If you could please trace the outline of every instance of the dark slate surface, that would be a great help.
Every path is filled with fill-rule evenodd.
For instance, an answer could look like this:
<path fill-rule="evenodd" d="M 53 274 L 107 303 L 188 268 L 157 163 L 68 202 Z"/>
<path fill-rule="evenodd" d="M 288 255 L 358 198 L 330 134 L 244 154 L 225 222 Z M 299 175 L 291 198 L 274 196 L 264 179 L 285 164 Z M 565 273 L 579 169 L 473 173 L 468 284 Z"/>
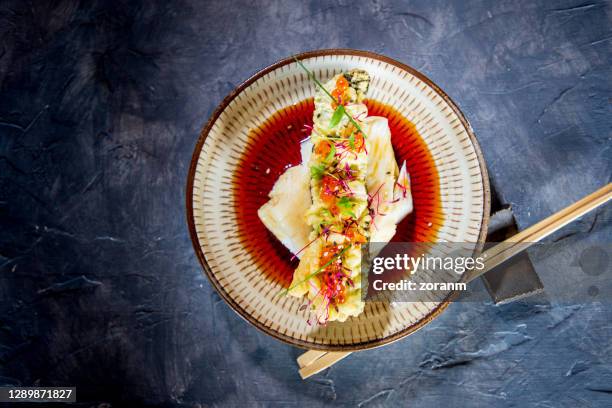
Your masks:
<path fill-rule="evenodd" d="M 465 406 L 612 407 L 612 306 L 607 295 L 593 292 L 581 302 L 555 303 L 546 298 L 499 307 L 486 303 L 456 304 L 421 332 L 390 346 L 357 354 L 306 382 L 300 380 L 294 363 L 300 351 L 262 335 L 234 314 L 214 292 L 201 273 L 188 236 L 184 214 L 184 187 L 190 156 L 200 128 L 221 98 L 252 72 L 292 53 L 316 48 L 349 47 L 375 51 L 408 63 L 432 78 L 455 99 L 470 120 L 480 140 L 493 179 L 504 202 L 513 204 L 520 227 L 525 227 L 611 181 L 612 9 L 609 1 L 468 1 L 449 2 L 423 1 L 312 2 L 183 1 L 173 2 L 1 2 L 0 12 L 0 384 L 76 385 L 81 405 L 144 403 L 171 406 Z M 559 255 L 550 262 L 557 267 L 593 243 L 611 241 L 610 206 L 555 235 Z"/>

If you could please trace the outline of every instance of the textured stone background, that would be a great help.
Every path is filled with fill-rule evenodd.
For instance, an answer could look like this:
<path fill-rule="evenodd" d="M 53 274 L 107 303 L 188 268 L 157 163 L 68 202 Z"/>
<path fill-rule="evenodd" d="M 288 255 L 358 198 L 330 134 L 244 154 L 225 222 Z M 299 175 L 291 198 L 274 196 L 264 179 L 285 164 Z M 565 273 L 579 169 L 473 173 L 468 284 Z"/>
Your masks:
<path fill-rule="evenodd" d="M 551 301 L 550 296 L 499 307 L 486 303 L 456 304 L 425 329 L 391 346 L 354 355 L 309 381 L 300 380 L 294 363 L 299 351 L 265 336 L 237 317 L 211 289 L 192 251 L 184 216 L 184 186 L 191 153 L 200 128 L 220 100 L 249 74 L 287 55 L 316 48 L 349 47 L 377 51 L 416 67 L 430 77 L 454 98 L 470 120 L 481 143 L 494 182 L 504 202 L 512 204 L 523 228 L 611 181 L 612 3 L 597 1 L 380 1 L 352 3 L 345 1 L 196 1 L 150 2 L 2 1 L 0 12 L 0 384 L 76 385 L 81 405 L 144 403 L 171 406 L 461 406 L 612 407 L 612 302 L 603 292 L 574 303 Z M 555 235 L 559 255 L 574 256 L 592 242 L 612 242 L 609 206 Z M 565 258 L 554 256 L 548 261 L 558 275 L 542 276 L 545 284 L 558 280 Z"/>

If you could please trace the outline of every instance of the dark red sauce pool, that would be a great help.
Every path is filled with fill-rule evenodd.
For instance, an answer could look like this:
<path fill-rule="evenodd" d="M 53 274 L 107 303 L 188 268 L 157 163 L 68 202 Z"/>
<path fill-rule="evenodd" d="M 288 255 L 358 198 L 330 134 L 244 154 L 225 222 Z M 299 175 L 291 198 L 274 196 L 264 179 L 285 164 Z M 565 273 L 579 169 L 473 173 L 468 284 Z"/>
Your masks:
<path fill-rule="evenodd" d="M 308 99 L 297 104 L 278 111 L 258 128 L 252 130 L 248 147 L 243 155 L 233 179 L 234 207 L 237 215 L 240 238 L 248 252 L 270 278 L 288 287 L 298 261 L 290 261 L 292 255 L 266 228 L 257 216 L 257 211 L 268 199 L 268 194 L 276 181 L 286 168 L 300 163 L 300 141 L 307 137 L 309 133 L 304 125 L 312 125 L 312 116 L 314 109 L 313 99 Z M 365 100 L 370 116 L 385 116 L 389 121 L 396 158 L 399 165 L 405 160 L 410 174 L 414 211 L 400 223 L 393 241 L 400 242 L 435 242 L 438 231 L 444 219 L 439 196 L 439 176 L 432 157 L 426 145 L 413 124 L 392 107 L 372 100 Z"/>

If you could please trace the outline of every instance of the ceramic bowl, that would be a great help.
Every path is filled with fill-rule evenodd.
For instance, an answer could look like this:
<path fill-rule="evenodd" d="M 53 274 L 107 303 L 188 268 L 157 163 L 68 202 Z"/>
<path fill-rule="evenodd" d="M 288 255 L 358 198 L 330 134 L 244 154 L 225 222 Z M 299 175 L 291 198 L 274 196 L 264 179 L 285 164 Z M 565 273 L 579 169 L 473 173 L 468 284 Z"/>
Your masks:
<path fill-rule="evenodd" d="M 304 348 L 337 351 L 359 350 L 383 345 L 412 333 L 440 314 L 449 305 L 449 299 L 397 304 L 367 303 L 364 313 L 341 323 L 331 322 L 324 326 L 310 325 L 307 321 L 307 310 L 300 310 L 304 299 L 277 295 L 287 283 L 273 277 L 278 264 L 272 261 L 286 255 L 259 221 L 256 213 L 259 203 L 251 203 L 238 210 L 235 205 L 237 192 L 233 184 L 247 151 L 252 148 L 253 131 L 280 110 L 298 104 L 314 95 L 316 87 L 291 56 L 259 71 L 239 86 L 221 102 L 202 131 L 195 147 L 189 173 L 186 193 L 188 223 L 195 251 L 207 276 L 222 298 L 240 315 L 262 331 L 282 341 Z M 367 69 L 372 78 L 368 98 L 392 107 L 414 124 L 423 145 L 434 162 L 438 173 L 438 185 L 427 185 L 426 175 L 411 175 L 413 188 L 432 189 L 440 201 L 438 209 L 426 215 L 438 222 L 435 240 L 445 242 L 483 242 L 486 235 L 490 198 L 488 179 L 484 160 L 473 131 L 462 113 L 449 97 L 427 77 L 409 66 L 384 56 L 364 51 L 331 49 L 309 52 L 297 56 L 323 82 L 340 72 L 355 68 Z M 288 157 L 299 155 L 299 147 L 290 147 L 288 153 L 261 158 L 272 168 L 282 168 L 290 164 Z M 430 223 L 419 211 L 418 197 L 415 197 L 415 223 Z M 394 134 L 394 149 L 406 142 Z M 256 233 L 243 231 L 245 225 Z"/>

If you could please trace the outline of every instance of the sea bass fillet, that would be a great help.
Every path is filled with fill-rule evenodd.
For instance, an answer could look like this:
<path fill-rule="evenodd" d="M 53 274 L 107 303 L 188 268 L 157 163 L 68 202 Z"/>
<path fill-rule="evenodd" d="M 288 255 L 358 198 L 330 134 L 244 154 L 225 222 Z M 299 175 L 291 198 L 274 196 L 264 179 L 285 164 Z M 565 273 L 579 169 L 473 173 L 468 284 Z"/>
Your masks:
<path fill-rule="evenodd" d="M 301 150 L 302 164 L 287 169 L 275 183 L 269 195 L 270 200 L 258 209 L 258 216 L 268 230 L 272 232 L 278 240 L 294 254 L 301 258 L 300 250 L 307 245 L 311 227 L 305 221 L 305 215 L 311 203 L 309 170 L 305 164 L 309 161 L 312 150 L 312 143 L 302 143 Z"/>

